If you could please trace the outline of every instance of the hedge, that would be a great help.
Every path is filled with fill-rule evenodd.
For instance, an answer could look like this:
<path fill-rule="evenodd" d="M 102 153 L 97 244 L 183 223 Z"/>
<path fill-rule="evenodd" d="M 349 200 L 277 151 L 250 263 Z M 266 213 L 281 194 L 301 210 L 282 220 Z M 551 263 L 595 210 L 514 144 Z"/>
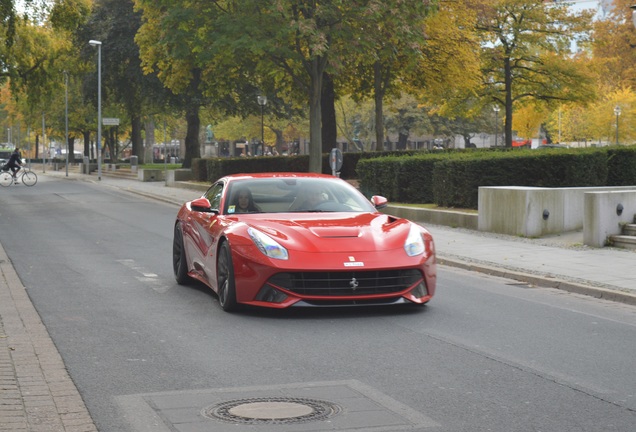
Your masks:
<path fill-rule="evenodd" d="M 358 179 L 361 191 L 366 195 L 383 195 L 391 201 L 409 203 L 432 203 L 447 207 L 478 208 L 478 187 L 483 186 L 587 187 L 592 186 L 613 186 L 636 185 L 636 146 L 620 147 L 601 147 L 603 148 L 522 150 L 502 149 L 453 150 L 440 152 L 417 151 L 353 153 L 344 153 L 340 177 L 347 179 Z M 193 161 L 192 170 L 196 180 L 211 182 L 227 174 L 265 172 L 308 172 L 309 156 L 303 155 L 270 157 L 197 159 Z M 329 154 L 323 154 L 323 172 L 330 175 Z"/>

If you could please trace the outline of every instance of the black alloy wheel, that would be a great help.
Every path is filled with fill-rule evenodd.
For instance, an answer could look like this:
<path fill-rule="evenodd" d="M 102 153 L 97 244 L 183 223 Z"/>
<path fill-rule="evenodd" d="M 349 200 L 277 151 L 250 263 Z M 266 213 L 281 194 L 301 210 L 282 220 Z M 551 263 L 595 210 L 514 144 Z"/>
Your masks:
<path fill-rule="evenodd" d="M 236 292 L 233 266 L 229 244 L 225 241 L 221 246 L 218 254 L 217 267 L 217 290 L 219 303 L 223 310 L 229 312 L 237 310 L 238 306 L 236 298 Z"/>
<path fill-rule="evenodd" d="M 183 285 L 191 283 L 192 279 L 188 275 L 187 262 L 183 239 L 183 233 L 181 225 L 178 221 L 174 229 L 173 252 L 173 268 L 176 281 L 178 284 Z"/>

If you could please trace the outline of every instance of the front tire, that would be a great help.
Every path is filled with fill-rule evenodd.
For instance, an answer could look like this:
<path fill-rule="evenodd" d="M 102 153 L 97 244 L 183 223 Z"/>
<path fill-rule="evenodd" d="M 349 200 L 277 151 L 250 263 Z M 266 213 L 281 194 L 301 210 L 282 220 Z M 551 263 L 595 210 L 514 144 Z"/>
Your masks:
<path fill-rule="evenodd" d="M 27 186 L 32 186 L 36 184 L 37 182 L 37 176 L 34 172 L 30 171 L 26 171 L 22 176 L 22 182 Z"/>
<path fill-rule="evenodd" d="M 183 239 L 183 231 L 180 223 L 176 222 L 174 230 L 173 251 L 173 267 L 175 278 L 178 284 L 183 285 L 189 284 L 193 280 L 188 276 L 187 259 Z"/>
<path fill-rule="evenodd" d="M 224 242 L 221 246 L 218 254 L 217 267 L 217 292 L 220 305 L 224 311 L 229 312 L 234 311 L 238 309 L 238 304 L 236 298 L 235 280 L 230 248 L 227 242 Z"/>

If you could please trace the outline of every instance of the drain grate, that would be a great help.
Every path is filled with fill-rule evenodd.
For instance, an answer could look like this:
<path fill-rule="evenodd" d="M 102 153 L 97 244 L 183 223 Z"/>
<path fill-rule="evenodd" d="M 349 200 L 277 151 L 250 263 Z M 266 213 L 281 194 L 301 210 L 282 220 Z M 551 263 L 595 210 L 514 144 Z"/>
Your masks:
<path fill-rule="evenodd" d="M 321 400 L 302 398 L 272 397 L 270 398 L 256 398 L 236 400 L 223 402 L 203 409 L 202 415 L 208 418 L 233 423 L 256 425 L 263 424 L 290 424 L 324 420 L 340 413 L 341 407 L 333 403 Z"/>

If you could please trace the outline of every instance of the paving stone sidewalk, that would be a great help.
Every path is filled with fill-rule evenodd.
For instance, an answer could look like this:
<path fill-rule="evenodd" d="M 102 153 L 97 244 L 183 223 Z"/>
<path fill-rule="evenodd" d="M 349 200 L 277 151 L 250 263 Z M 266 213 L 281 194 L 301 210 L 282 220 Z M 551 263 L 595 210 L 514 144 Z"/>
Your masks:
<path fill-rule="evenodd" d="M 92 432 L 97 430 L 76 387 L 71 379 L 59 354 L 3 248 L 0 244 L 0 432 Z"/>

